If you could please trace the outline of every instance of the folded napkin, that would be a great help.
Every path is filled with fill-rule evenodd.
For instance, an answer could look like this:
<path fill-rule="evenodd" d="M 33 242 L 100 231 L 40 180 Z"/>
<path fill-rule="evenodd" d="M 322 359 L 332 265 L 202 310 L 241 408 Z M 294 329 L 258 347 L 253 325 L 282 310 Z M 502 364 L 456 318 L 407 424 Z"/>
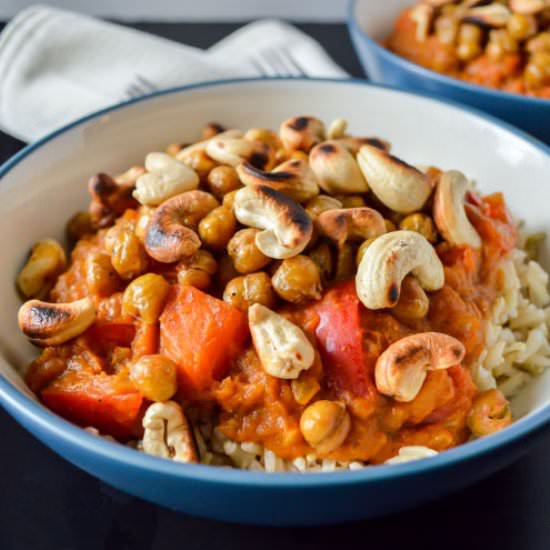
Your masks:
<path fill-rule="evenodd" d="M 302 74 L 321 77 L 345 77 L 346 73 L 333 62 L 317 42 L 291 25 L 276 20 L 263 20 L 245 26 L 206 51 L 180 44 L 142 32 L 74 13 L 38 5 L 20 12 L 6 27 L 0 36 L 0 127 L 6 132 L 26 141 L 32 141 L 68 122 L 105 106 L 160 89 L 196 82 L 237 77 L 291 75 Z"/>

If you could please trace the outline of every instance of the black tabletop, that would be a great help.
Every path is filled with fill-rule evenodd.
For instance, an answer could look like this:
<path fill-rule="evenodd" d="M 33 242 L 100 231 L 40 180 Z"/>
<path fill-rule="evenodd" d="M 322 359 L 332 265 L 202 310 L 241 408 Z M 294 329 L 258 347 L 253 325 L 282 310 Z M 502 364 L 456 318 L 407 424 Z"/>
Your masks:
<path fill-rule="evenodd" d="M 231 525 L 194 518 L 165 509 L 117 491 L 76 468 L 46 448 L 12 420 L 4 411 L 0 411 L 0 550 L 109 550 L 220 549 L 259 550 L 299 548 L 303 550 L 324 548 L 423 549 L 545 550 L 550 549 L 550 436 L 546 436 L 532 451 L 514 465 L 471 488 L 415 510 L 386 518 L 332 527 L 282 529 Z M 175 40 L 203 47 L 209 46 L 236 28 L 237 24 L 147 24 L 132 25 Z M 363 76 L 343 25 L 307 24 L 300 26 L 320 41 L 338 63 L 355 76 Z M 0 133 L 0 163 L 24 145 Z"/>

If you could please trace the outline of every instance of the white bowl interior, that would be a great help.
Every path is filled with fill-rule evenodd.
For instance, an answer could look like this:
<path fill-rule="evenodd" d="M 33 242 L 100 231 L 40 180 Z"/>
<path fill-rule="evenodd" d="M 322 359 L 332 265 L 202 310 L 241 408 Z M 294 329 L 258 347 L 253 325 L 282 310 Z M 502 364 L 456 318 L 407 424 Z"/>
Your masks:
<path fill-rule="evenodd" d="M 359 26 L 365 33 L 376 41 L 380 41 L 386 38 L 392 30 L 395 19 L 401 11 L 412 4 L 411 0 L 384 0 L 384 2 L 373 0 L 357 0 L 354 11 L 356 20 Z"/>
<path fill-rule="evenodd" d="M 365 86 L 350 82 L 286 81 L 254 81 L 197 88 L 152 98 L 123 107 L 80 124 L 39 146 L 2 178 L 0 188 L 0 248 L 4 267 L 0 272 L 0 294 L 3 306 L 0 310 L 0 323 L 4 328 L 0 335 L 0 372 L 21 389 L 28 392 L 18 373 L 37 353 L 25 340 L 17 328 L 16 315 L 21 302 L 15 290 L 14 280 L 33 243 L 44 236 L 63 239 L 65 223 L 74 212 L 87 206 L 86 182 L 91 175 L 101 171 L 115 173 L 123 171 L 132 164 L 141 163 L 147 152 L 161 150 L 171 142 L 197 140 L 200 128 L 208 121 L 217 121 L 228 127 L 277 126 L 281 121 L 292 115 L 316 115 L 327 122 L 337 117 L 346 117 L 352 133 L 382 137 L 391 141 L 395 154 L 414 164 L 434 164 L 446 169 L 457 168 L 476 180 L 482 192 L 503 191 L 514 214 L 527 221 L 529 230 L 550 232 L 550 219 L 548 215 L 550 159 L 546 152 L 512 132 L 456 107 L 400 92 Z M 522 415 L 545 406 L 550 401 L 550 370 L 522 393 L 516 403 L 517 411 Z M 545 249 L 543 264 L 550 266 L 548 253 Z"/>

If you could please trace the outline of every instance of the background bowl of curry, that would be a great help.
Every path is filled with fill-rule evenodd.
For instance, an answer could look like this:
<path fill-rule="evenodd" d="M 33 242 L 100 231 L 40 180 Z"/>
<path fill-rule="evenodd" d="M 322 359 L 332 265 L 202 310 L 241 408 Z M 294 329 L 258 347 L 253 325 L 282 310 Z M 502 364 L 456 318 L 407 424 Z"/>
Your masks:
<path fill-rule="evenodd" d="M 220 82 L 171 90 L 119 105 L 86 117 L 29 146 L 0 168 L 0 247 L 2 251 L 0 332 L 0 404 L 42 442 L 71 462 L 113 486 L 150 501 L 191 514 L 228 521 L 278 525 L 326 524 L 377 516 L 409 508 L 471 484 L 505 466 L 527 451 L 550 421 L 550 369 L 513 402 L 518 421 L 497 434 L 462 445 L 431 458 L 405 464 L 368 467 L 361 470 L 330 473 L 264 473 L 178 463 L 153 457 L 94 436 L 62 419 L 40 404 L 24 384 L 18 372 L 37 352 L 19 332 L 15 316 L 21 302 L 13 283 L 33 242 L 45 236 L 63 239 L 65 222 L 73 212 L 87 207 L 86 179 L 99 171 L 116 173 L 169 143 L 194 140 L 205 122 L 215 120 L 229 127 L 273 126 L 292 115 L 314 115 L 328 122 L 338 116 L 348 119 L 351 133 L 377 135 L 390 141 L 396 154 L 412 163 L 437 165 L 445 169 L 458 168 L 477 180 L 483 192 L 503 191 L 515 215 L 528 221 L 529 230 L 550 232 L 549 202 L 550 149 L 514 129 L 471 110 L 426 97 L 355 81 L 282 79 Z M 547 269 L 550 265 L 547 253 L 542 260 Z"/>
<path fill-rule="evenodd" d="M 386 0 L 382 2 L 374 0 L 348 0 L 348 28 L 358 56 L 370 80 L 376 83 L 389 85 L 409 90 L 428 93 L 444 98 L 448 98 L 475 107 L 500 118 L 516 126 L 550 144 L 550 100 L 505 92 L 468 83 L 427 69 L 393 53 L 381 44 L 391 33 L 395 21 L 403 10 L 413 4 L 413 0 Z"/>

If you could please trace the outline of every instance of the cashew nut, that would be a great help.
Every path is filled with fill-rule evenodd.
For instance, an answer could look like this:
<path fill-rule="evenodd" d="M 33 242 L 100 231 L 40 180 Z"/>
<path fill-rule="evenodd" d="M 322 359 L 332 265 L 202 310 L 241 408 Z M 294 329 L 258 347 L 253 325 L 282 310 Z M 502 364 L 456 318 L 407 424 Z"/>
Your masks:
<path fill-rule="evenodd" d="M 243 163 L 237 167 L 237 172 L 241 181 L 245 185 L 264 184 L 288 196 L 292 199 L 298 202 L 306 202 L 319 194 L 319 187 L 315 175 L 309 166 L 308 162 L 300 159 L 291 159 L 281 164 L 270 172 L 265 172 L 255 167 L 248 163 Z"/>
<path fill-rule="evenodd" d="M 247 162 L 256 167 L 261 169 L 265 169 L 272 166 L 274 158 L 274 153 L 272 149 L 268 144 L 258 141 L 241 138 L 212 138 L 206 146 L 206 152 L 210 158 L 220 163 L 235 167 L 244 162 Z"/>
<path fill-rule="evenodd" d="M 511 15 L 510 10 L 502 4 L 494 2 L 490 4 L 482 6 L 473 7 L 465 11 L 463 19 L 465 21 L 489 27 L 497 28 L 506 26 Z"/>
<path fill-rule="evenodd" d="M 183 162 L 188 158 L 189 154 L 198 151 L 206 151 L 206 148 L 209 142 L 214 139 L 220 139 L 243 138 L 243 132 L 238 129 L 230 129 L 213 135 L 209 138 L 203 140 L 192 144 L 180 150 L 176 155 L 176 159 Z"/>
<path fill-rule="evenodd" d="M 387 141 L 377 137 L 361 137 L 347 136 L 334 140 L 338 143 L 345 146 L 353 155 L 357 154 L 363 145 L 370 145 L 378 148 L 385 151 L 389 151 L 392 145 Z"/>
<path fill-rule="evenodd" d="M 149 406 L 143 418 L 144 435 L 142 441 L 143 451 L 151 455 L 185 463 L 198 463 L 198 455 L 191 428 L 181 407 L 174 401 L 156 402 Z"/>
<path fill-rule="evenodd" d="M 117 177 L 116 179 L 105 173 L 100 173 L 91 177 L 88 183 L 88 190 L 91 196 L 91 201 L 89 209 L 90 215 L 92 220 L 96 226 L 101 228 L 111 225 L 117 217 L 121 214 L 128 208 L 135 207 L 136 203 L 132 195 L 135 185 L 135 180 L 131 179 L 128 174 L 123 174 Z"/>
<path fill-rule="evenodd" d="M 255 348 L 261 363 L 265 371 L 272 376 L 283 379 L 296 379 L 302 371 L 309 369 L 313 365 L 315 353 L 313 347 L 302 330 L 284 317 L 256 302 L 248 310 L 248 316 L 249 326 Z"/>
<path fill-rule="evenodd" d="M 381 354 L 376 363 L 375 370 L 375 381 L 378 392 L 391 397 L 400 402 L 410 402 L 418 395 L 427 375 L 427 371 L 432 370 L 446 369 L 459 364 L 463 360 L 466 350 L 460 341 L 446 334 L 434 332 L 424 332 L 405 337 L 393 343 Z"/>
<path fill-rule="evenodd" d="M 342 138 L 346 137 L 346 132 L 348 124 L 347 120 L 343 118 L 335 118 L 330 124 L 327 133 L 327 138 L 330 140 Z"/>
<path fill-rule="evenodd" d="M 195 217 L 199 212 L 203 217 L 219 203 L 208 193 L 198 190 L 193 190 L 175 196 L 162 203 L 152 214 L 145 233 L 144 245 L 147 252 L 151 257 L 160 262 L 165 263 L 175 262 L 183 258 L 192 256 L 201 246 L 200 238 L 194 230 L 189 227 L 189 219 Z"/>
<path fill-rule="evenodd" d="M 313 226 L 311 219 L 300 205 L 285 195 L 265 185 L 251 185 L 237 191 L 233 205 L 235 216 L 242 224 L 263 230 L 256 235 L 255 244 L 264 255 L 276 259 L 285 259 L 295 256 L 304 250 L 312 236 Z"/>
<path fill-rule="evenodd" d="M 286 120 L 280 126 L 279 136 L 285 149 L 292 150 L 301 150 L 307 152 L 318 143 L 325 139 L 325 127 L 323 122 L 316 118 L 307 116 L 293 117 Z"/>
<path fill-rule="evenodd" d="M 432 187 L 427 176 L 414 167 L 378 148 L 370 145 L 363 145 L 359 151 L 357 158 L 360 168 L 370 187 L 379 200 L 386 206 L 397 212 L 407 214 L 421 209 L 431 194 Z"/>
<path fill-rule="evenodd" d="M 512 420 L 512 413 L 509 403 L 501 391 L 495 389 L 491 389 L 478 394 L 475 398 L 468 416 L 467 422 L 472 434 L 477 437 L 487 436 L 500 430 L 511 424 Z"/>
<path fill-rule="evenodd" d="M 341 246 L 349 239 L 365 240 L 382 235 L 386 232 L 385 222 L 383 216 L 377 211 L 368 207 L 358 207 L 354 208 L 349 208 L 328 210 L 321 213 L 317 219 L 317 226 L 321 233 Z"/>
<path fill-rule="evenodd" d="M 132 166 L 126 171 L 114 177 L 114 180 L 119 184 L 130 184 L 135 186 L 138 178 L 146 172 L 145 167 L 141 166 Z"/>
<path fill-rule="evenodd" d="M 356 287 L 358 296 L 363 304 L 370 309 L 378 309 L 392 307 L 399 301 L 402 281 L 407 274 L 411 273 L 416 277 L 423 288 L 428 291 L 436 291 L 444 286 L 444 270 L 442 264 L 433 247 L 421 234 L 412 231 L 400 230 L 387 233 L 375 239 L 366 250 L 359 264 L 356 276 Z"/>
<path fill-rule="evenodd" d="M 410 19 L 416 23 L 416 40 L 420 42 L 425 41 L 428 36 L 433 20 L 435 13 L 434 7 L 427 4 L 419 3 L 410 11 Z"/>
<path fill-rule="evenodd" d="M 310 157 L 310 165 L 318 180 L 320 187 L 328 193 L 333 194 L 346 194 L 366 192 L 369 188 L 354 157 L 350 152 L 347 147 L 334 140 L 324 142 L 316 146 L 311 150 Z"/>
<path fill-rule="evenodd" d="M 46 239 L 36 243 L 33 247 L 29 258 L 17 278 L 17 285 L 25 297 L 30 298 L 42 298 L 46 296 L 53 284 L 55 279 L 64 269 L 66 265 L 66 256 L 64 251 L 60 244 L 53 239 Z"/>
<path fill-rule="evenodd" d="M 433 210 L 435 223 L 443 236 L 451 245 L 468 245 L 474 248 L 480 248 L 482 244 L 480 237 L 466 216 L 464 205 L 464 198 L 468 188 L 468 180 L 461 172 L 453 170 L 441 174 L 435 192 Z"/>
<path fill-rule="evenodd" d="M 142 205 L 156 206 L 168 199 L 183 192 L 195 189 L 199 186 L 199 177 L 195 171 L 166 153 L 154 152 L 147 155 L 145 161 L 145 166 L 148 172 L 138 177 L 133 197 L 139 201 Z"/>
<path fill-rule="evenodd" d="M 89 296 L 69 303 L 50 303 L 37 300 L 31 300 L 24 303 L 18 311 L 18 321 L 20 329 L 33 344 L 42 347 L 59 345 L 81 334 L 94 322 L 96 315 L 96 309 L 93 301 Z"/>

